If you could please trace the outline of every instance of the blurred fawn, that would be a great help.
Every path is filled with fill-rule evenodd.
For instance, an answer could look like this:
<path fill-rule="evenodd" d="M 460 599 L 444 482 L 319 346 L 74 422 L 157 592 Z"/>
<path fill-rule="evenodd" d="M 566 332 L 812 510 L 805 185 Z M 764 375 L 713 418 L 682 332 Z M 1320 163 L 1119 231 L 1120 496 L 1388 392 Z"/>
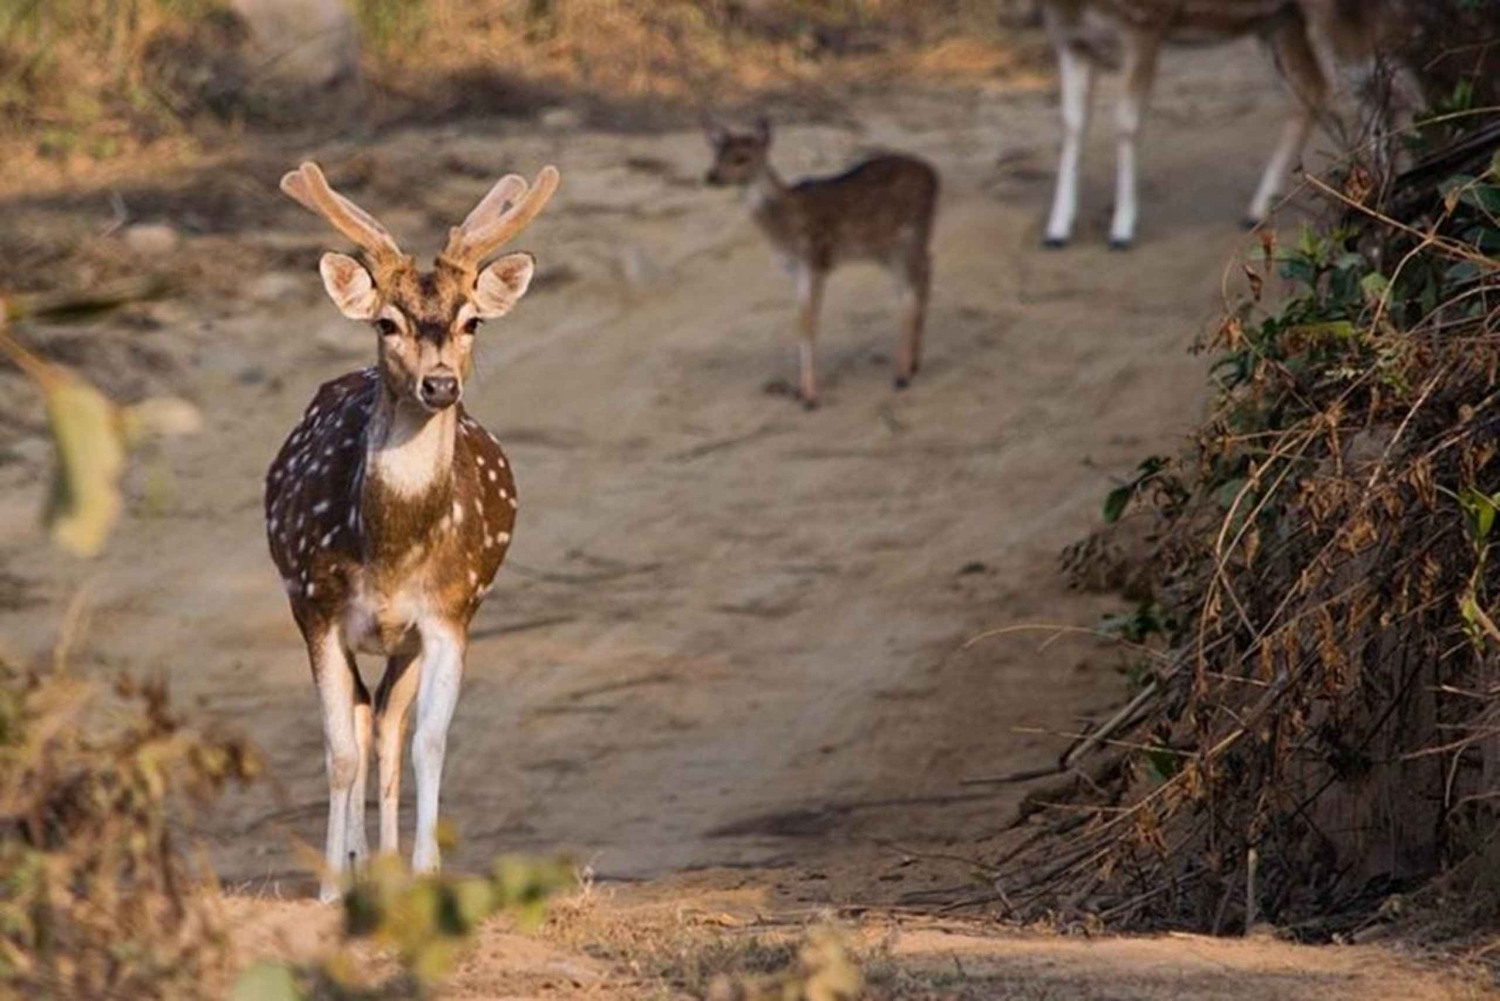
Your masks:
<path fill-rule="evenodd" d="M 1054 199 L 1043 239 L 1047 247 L 1062 247 L 1069 241 L 1077 212 L 1080 159 L 1096 66 L 1107 61 L 1103 54 L 1116 39 L 1123 50 L 1124 83 L 1117 110 L 1116 195 L 1109 240 L 1114 249 L 1126 249 L 1134 239 L 1138 214 L 1137 139 L 1153 83 L 1161 45 L 1175 39 L 1228 41 L 1254 33 L 1268 42 L 1295 95 L 1296 106 L 1269 160 L 1245 217 L 1247 227 L 1263 223 L 1317 121 L 1325 113 L 1332 72 L 1342 65 L 1353 70 L 1360 99 L 1376 132 L 1376 154 L 1384 155 L 1384 135 L 1393 120 L 1386 100 L 1394 96 L 1398 114 L 1413 110 L 1416 87 L 1408 72 L 1383 78 L 1378 64 L 1380 35 L 1397 27 L 1386 8 L 1388 0 L 1041 0 L 1044 21 L 1059 63 L 1063 138 Z"/>
<path fill-rule="evenodd" d="M 501 179 L 450 237 L 433 270 L 421 271 L 378 221 L 330 187 L 318 167 L 309 163 L 283 177 L 281 189 L 364 250 L 364 261 L 333 252 L 322 255 L 320 270 L 327 293 L 344 316 L 372 324 L 378 336 L 378 364 L 323 384 L 269 469 L 265 492 L 267 538 L 306 644 L 322 708 L 330 798 L 322 900 L 336 899 L 346 865 L 362 863 L 367 854 L 364 813 L 367 770 L 373 740 L 379 762 L 380 851 L 398 852 L 398 810 L 402 747 L 413 700 L 417 719 L 412 751 L 417 792 L 417 826 L 412 865 L 421 872 L 440 865 L 437 831 L 439 792 L 449 725 L 458 699 L 471 618 L 488 592 L 509 545 L 518 500 L 509 465 L 496 439 L 466 414 L 460 402 L 478 324 L 507 314 L 525 293 L 534 272 L 531 255 L 511 253 L 482 266 L 499 247 L 526 227 L 548 202 L 560 180 L 555 168 L 545 167 L 533 187 L 514 174 Z M 385 656 L 387 668 L 372 699 L 357 670 L 355 650 Z"/>
<path fill-rule="evenodd" d="M 752 218 L 797 276 L 800 365 L 799 396 L 809 410 L 817 405 L 814 344 L 823 289 L 829 272 L 843 261 L 862 260 L 875 262 L 889 269 L 896 279 L 902 302 L 901 334 L 894 364 L 894 385 L 903 389 L 920 367 L 925 320 L 931 280 L 930 244 L 939 184 L 935 169 L 921 160 L 897 154 L 873 157 L 838 175 L 785 184 L 771 166 L 768 155 L 772 139 L 769 122 L 762 118 L 751 132 L 735 132 L 713 123 L 705 130 L 715 158 L 704 180 L 711 185 L 740 185 L 747 189 Z"/>

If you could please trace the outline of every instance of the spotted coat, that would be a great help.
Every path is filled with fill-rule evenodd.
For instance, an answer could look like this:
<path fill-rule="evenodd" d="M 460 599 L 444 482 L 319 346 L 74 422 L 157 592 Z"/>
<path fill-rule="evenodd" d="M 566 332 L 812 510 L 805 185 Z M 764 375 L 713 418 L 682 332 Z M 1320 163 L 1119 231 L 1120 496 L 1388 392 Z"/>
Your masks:
<path fill-rule="evenodd" d="M 272 463 L 265 484 L 266 529 L 271 555 L 282 576 L 298 626 L 310 638 L 353 607 L 369 610 L 362 620 L 346 630 L 346 642 L 366 651 L 393 654 L 413 640 L 414 617 L 400 610 L 398 599 L 402 591 L 418 590 L 429 610 L 464 628 L 488 593 L 510 543 L 518 501 L 510 466 L 497 440 L 456 405 L 452 473 L 415 498 L 393 495 L 365 475 L 372 419 L 382 388 L 378 370 L 370 367 L 324 384 Z"/>

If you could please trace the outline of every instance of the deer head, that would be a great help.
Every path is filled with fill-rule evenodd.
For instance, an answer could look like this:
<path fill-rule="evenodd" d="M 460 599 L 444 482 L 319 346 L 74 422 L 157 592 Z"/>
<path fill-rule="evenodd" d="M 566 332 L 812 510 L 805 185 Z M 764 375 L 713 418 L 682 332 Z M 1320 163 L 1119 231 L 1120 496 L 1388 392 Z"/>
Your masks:
<path fill-rule="evenodd" d="M 705 135 L 714 155 L 714 160 L 705 177 L 706 183 L 717 186 L 748 184 L 755 179 L 766 163 L 772 138 L 769 120 L 761 116 L 751 131 L 745 132 L 735 131 L 716 123 L 705 125 Z"/>
<path fill-rule="evenodd" d="M 363 251 L 364 261 L 334 251 L 322 255 L 320 270 L 327 293 L 346 318 L 371 322 L 379 335 L 379 368 L 386 391 L 400 404 L 408 402 L 433 413 L 452 407 L 462 397 L 463 381 L 470 368 L 474 336 L 480 323 L 506 315 L 526 292 L 534 272 L 534 259 L 528 253 L 511 253 L 485 263 L 500 247 L 527 227 L 555 193 L 561 177 L 555 167 L 544 166 L 533 186 L 514 173 L 501 178 L 461 224 L 452 229 L 446 246 L 429 272 L 418 269 L 412 257 L 403 253 L 388 230 L 349 199 L 333 190 L 317 165 L 309 162 L 283 176 L 280 189 L 306 208 L 318 214 Z"/>

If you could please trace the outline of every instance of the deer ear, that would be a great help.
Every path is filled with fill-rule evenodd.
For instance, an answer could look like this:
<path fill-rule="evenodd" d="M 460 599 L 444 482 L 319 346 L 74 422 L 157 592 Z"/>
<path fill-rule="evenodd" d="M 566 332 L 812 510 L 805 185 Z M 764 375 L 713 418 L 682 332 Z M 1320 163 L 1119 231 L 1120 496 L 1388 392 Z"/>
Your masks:
<path fill-rule="evenodd" d="M 380 296 L 369 273 L 360 262 L 344 254 L 329 252 L 322 256 L 319 267 L 327 293 L 344 316 L 356 320 L 369 320 L 375 318 L 380 306 Z"/>
<path fill-rule="evenodd" d="M 534 274 L 535 260 L 530 254 L 519 252 L 506 255 L 494 261 L 481 271 L 477 279 L 473 300 L 474 305 L 480 317 L 486 319 L 502 316 L 509 312 L 526 292 Z"/>
<path fill-rule="evenodd" d="M 705 118 L 703 122 L 703 130 L 707 141 L 711 147 L 717 149 L 725 144 L 729 138 L 728 130 L 715 120 Z"/>

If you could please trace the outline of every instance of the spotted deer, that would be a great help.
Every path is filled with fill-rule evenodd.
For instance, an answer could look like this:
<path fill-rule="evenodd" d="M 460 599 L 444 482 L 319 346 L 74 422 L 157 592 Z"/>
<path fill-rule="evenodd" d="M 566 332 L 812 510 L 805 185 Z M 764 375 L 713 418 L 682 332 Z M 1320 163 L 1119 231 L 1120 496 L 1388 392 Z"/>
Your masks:
<path fill-rule="evenodd" d="M 431 872 L 441 863 L 437 835 L 439 791 L 449 726 L 458 698 L 470 623 L 505 556 L 516 516 L 517 496 L 510 466 L 497 440 L 465 412 L 461 400 L 478 325 L 508 314 L 530 285 L 535 260 L 527 253 L 511 253 L 484 263 L 537 216 L 557 189 L 559 173 L 546 166 L 531 187 L 518 175 L 503 176 L 451 235 L 431 270 L 420 270 L 381 223 L 331 187 L 316 164 L 308 163 L 282 177 L 281 189 L 363 250 L 363 260 L 330 251 L 319 262 L 325 290 L 344 317 L 373 324 L 378 337 L 378 364 L 323 384 L 270 467 L 264 491 L 269 547 L 306 645 L 323 713 L 329 806 L 322 900 L 337 898 L 347 866 L 362 864 L 367 854 L 364 808 L 372 739 L 378 760 L 380 850 L 398 852 L 398 808 L 402 750 L 412 702 L 417 710 L 413 748 L 417 817 L 412 867 Z M 356 665 L 355 651 L 386 657 L 386 668 L 372 699 Z"/>
<path fill-rule="evenodd" d="M 895 277 L 902 302 L 901 334 L 894 362 L 895 387 L 904 389 L 920 368 L 931 277 L 930 247 L 939 185 L 936 169 L 921 160 L 905 155 L 881 155 L 865 160 L 840 175 L 807 179 L 790 185 L 783 182 L 768 160 L 772 139 L 770 123 L 762 117 L 751 132 L 737 132 L 712 122 L 705 129 L 715 158 L 704 180 L 714 186 L 737 185 L 746 188 L 752 218 L 795 274 L 797 283 L 800 372 L 798 395 L 808 409 L 816 408 L 818 400 L 813 348 L 824 285 L 833 268 L 844 261 L 864 260 L 883 265 Z"/>
<path fill-rule="evenodd" d="M 1137 141 L 1154 80 L 1160 48 L 1169 41 L 1226 41 L 1259 34 L 1269 45 L 1294 94 L 1294 108 L 1265 167 L 1244 219 L 1247 227 L 1263 223 L 1327 105 L 1331 81 L 1342 66 L 1355 76 L 1356 96 L 1372 116 L 1369 124 L 1380 133 L 1389 130 L 1394 119 L 1415 109 L 1416 85 L 1405 69 L 1387 77 L 1378 71 L 1381 35 L 1399 27 L 1386 9 L 1386 0 L 1041 0 L 1043 19 L 1059 64 L 1063 137 L 1054 198 L 1044 234 L 1044 246 L 1061 248 L 1070 240 L 1077 212 L 1081 151 L 1092 93 L 1094 72 L 1117 41 L 1123 54 L 1123 86 L 1116 112 L 1116 192 L 1109 241 L 1113 249 L 1127 249 L 1135 238 L 1138 214 Z M 1394 93 L 1383 89 L 1383 83 L 1394 83 Z"/>

